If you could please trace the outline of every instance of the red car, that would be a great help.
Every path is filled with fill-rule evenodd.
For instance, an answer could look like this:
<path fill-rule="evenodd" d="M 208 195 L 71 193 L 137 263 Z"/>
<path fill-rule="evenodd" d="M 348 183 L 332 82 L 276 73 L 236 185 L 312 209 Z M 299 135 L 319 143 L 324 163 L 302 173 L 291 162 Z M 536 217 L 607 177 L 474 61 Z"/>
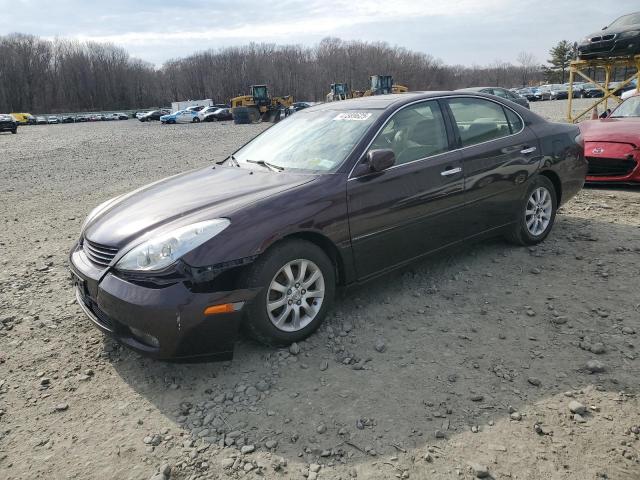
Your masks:
<path fill-rule="evenodd" d="M 622 103 L 605 118 L 582 122 L 579 126 L 585 142 L 585 154 L 588 164 L 587 182 L 621 183 L 640 183 L 640 94 L 635 94 L 627 99 Z"/>

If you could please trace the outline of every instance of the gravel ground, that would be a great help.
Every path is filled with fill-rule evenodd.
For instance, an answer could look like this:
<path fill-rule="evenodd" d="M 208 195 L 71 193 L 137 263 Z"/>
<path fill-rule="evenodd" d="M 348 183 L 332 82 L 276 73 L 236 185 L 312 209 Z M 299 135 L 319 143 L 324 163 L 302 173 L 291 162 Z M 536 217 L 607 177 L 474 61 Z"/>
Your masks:
<path fill-rule="evenodd" d="M 567 120 L 568 104 L 568 100 L 558 100 L 554 101 L 545 101 L 533 102 L 530 104 L 533 111 L 552 121 L 563 122 Z M 594 102 L 600 99 L 574 99 L 572 103 L 572 111 L 575 116 L 593 105 Z M 608 102 L 609 109 L 615 107 L 617 104 L 614 99 Z M 598 112 L 602 113 L 605 109 L 603 105 L 598 106 Z M 588 114 L 580 120 L 587 120 L 591 118 L 591 113 Z"/>
<path fill-rule="evenodd" d="M 158 362 L 140 357 L 105 338 L 91 326 L 75 303 L 68 279 L 66 257 L 84 216 L 101 201 L 149 182 L 221 158 L 259 132 L 264 125 L 238 126 L 229 123 L 168 126 L 127 122 L 27 127 L 15 135 L 1 135 L 0 213 L 2 258 L 0 276 L 0 479 L 166 479 L 163 466 L 173 479 L 264 478 L 308 479 L 391 478 L 631 479 L 640 479 L 640 423 L 638 337 L 640 330 L 640 191 L 636 189 L 586 189 L 560 211 L 554 231 L 544 243 L 534 248 L 516 248 L 498 239 L 450 251 L 347 293 L 338 300 L 325 325 L 307 341 L 283 350 L 265 348 L 245 339 L 239 342 L 233 362 L 190 365 Z M 531 107 L 546 116 L 563 116 L 562 102 L 540 102 Z"/>

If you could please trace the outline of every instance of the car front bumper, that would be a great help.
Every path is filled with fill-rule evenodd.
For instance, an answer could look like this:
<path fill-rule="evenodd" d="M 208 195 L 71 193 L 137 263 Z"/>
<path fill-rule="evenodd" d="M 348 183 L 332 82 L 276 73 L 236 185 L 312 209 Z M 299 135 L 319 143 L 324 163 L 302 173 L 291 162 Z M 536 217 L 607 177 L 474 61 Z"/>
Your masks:
<path fill-rule="evenodd" d="M 0 131 L 12 131 L 17 129 L 18 125 L 17 123 L 13 122 L 0 122 Z"/>
<path fill-rule="evenodd" d="M 227 360 L 232 358 L 234 345 L 237 338 L 244 308 L 260 289 L 245 289 L 200 293 L 195 292 L 183 281 L 160 287 L 140 285 L 119 277 L 111 269 L 99 270 L 87 259 L 82 249 L 75 245 L 70 256 L 70 269 L 77 301 L 86 315 L 99 330 L 139 353 L 153 358 L 167 360 Z M 234 304 L 234 312 L 204 315 L 206 307 L 223 304 Z"/>
<path fill-rule="evenodd" d="M 586 158 L 589 164 L 589 168 L 586 177 L 586 183 L 611 183 L 640 184 L 640 150 L 635 149 L 634 145 L 616 142 L 591 142 L 587 141 L 585 145 Z"/>

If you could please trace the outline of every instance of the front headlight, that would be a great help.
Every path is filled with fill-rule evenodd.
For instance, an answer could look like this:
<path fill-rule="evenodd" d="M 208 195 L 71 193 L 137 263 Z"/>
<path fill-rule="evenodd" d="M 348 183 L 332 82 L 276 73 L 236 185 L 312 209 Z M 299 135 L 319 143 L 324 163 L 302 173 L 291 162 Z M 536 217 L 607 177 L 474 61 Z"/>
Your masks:
<path fill-rule="evenodd" d="M 230 220 L 223 218 L 200 222 L 179 228 L 146 241 L 135 247 L 125 254 L 116 265 L 116 269 L 132 271 L 153 271 L 160 270 L 168 266 L 187 253 L 220 233 L 230 225 Z"/>

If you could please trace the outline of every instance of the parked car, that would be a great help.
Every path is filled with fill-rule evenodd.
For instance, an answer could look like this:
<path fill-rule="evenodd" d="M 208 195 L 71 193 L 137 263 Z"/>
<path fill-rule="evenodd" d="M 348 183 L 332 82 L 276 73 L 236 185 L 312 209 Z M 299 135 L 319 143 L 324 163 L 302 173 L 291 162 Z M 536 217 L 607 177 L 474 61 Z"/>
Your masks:
<path fill-rule="evenodd" d="M 206 121 L 205 116 L 216 111 L 220 109 L 221 107 L 212 106 L 208 106 L 202 109 L 203 110 L 198 111 L 198 115 L 201 121 Z"/>
<path fill-rule="evenodd" d="M 583 96 L 583 91 L 584 85 L 587 85 L 583 82 L 574 82 L 572 86 L 573 96 L 571 97 L 576 98 L 582 98 Z M 568 91 L 570 84 L 565 82 L 564 86 L 567 90 L 567 98 L 568 96 Z"/>
<path fill-rule="evenodd" d="M 37 116 L 36 119 L 36 124 L 40 125 L 48 123 L 47 118 L 43 116 Z"/>
<path fill-rule="evenodd" d="M 8 114 L 0 114 L 0 132 L 10 132 L 16 135 L 19 123 L 12 115 Z"/>
<path fill-rule="evenodd" d="M 126 114 L 121 112 L 120 112 L 113 114 L 118 117 L 116 118 L 119 120 L 127 120 L 129 119 L 129 115 Z"/>
<path fill-rule="evenodd" d="M 604 28 L 599 32 L 595 32 L 588 35 L 578 44 L 578 50 L 579 58 L 583 59 L 600 58 L 635 55 L 640 53 L 640 12 L 634 12 L 620 17 Z"/>
<path fill-rule="evenodd" d="M 584 121 L 579 124 L 585 143 L 585 153 L 589 166 L 586 178 L 587 182 L 612 183 L 633 183 L 640 184 L 640 151 L 637 147 L 640 143 L 640 94 L 635 94 L 625 100 L 618 106 L 605 118 L 597 120 Z"/>
<path fill-rule="evenodd" d="M 517 91 L 518 95 L 519 95 L 525 98 L 530 102 L 537 101 L 541 99 L 540 93 L 537 88 L 531 87 L 524 87 L 526 88 L 522 88 Z"/>
<path fill-rule="evenodd" d="M 29 113 L 11 113 L 11 114 L 18 124 L 23 125 L 32 125 L 36 124 L 36 118 L 32 115 Z"/>
<path fill-rule="evenodd" d="M 198 123 L 201 121 L 198 115 L 198 111 L 188 110 L 181 110 L 176 112 L 169 114 L 161 116 L 160 120 L 162 124 L 191 123 Z"/>
<path fill-rule="evenodd" d="M 557 84 L 552 84 L 550 87 L 550 100 L 559 100 L 568 98 L 568 89 L 565 85 Z"/>
<path fill-rule="evenodd" d="M 233 118 L 230 108 L 217 108 L 214 112 L 210 112 L 201 117 L 202 121 L 206 122 L 219 121 L 223 121 L 232 120 Z"/>
<path fill-rule="evenodd" d="M 293 113 L 310 107 L 314 104 L 310 102 L 294 102 L 290 108 L 292 114 Z"/>
<path fill-rule="evenodd" d="M 137 119 L 142 122 L 151 121 L 158 121 L 164 115 L 170 114 L 170 112 L 166 110 L 155 110 L 146 113 L 142 115 Z"/>
<path fill-rule="evenodd" d="M 313 106 L 275 124 L 219 164 L 179 174 L 102 203 L 89 214 L 69 255 L 78 303 L 97 328 L 140 353 L 159 358 L 230 358 L 240 325 L 256 339 L 270 345 L 287 345 L 308 337 L 321 323 L 332 303 L 336 287 L 360 283 L 447 247 L 484 236 L 504 234 L 517 245 L 534 245 L 545 239 L 552 229 L 558 206 L 570 200 L 582 187 L 587 167 L 577 125 L 551 123 L 521 106 L 487 94 L 461 92 L 420 92 L 352 99 Z"/>
<path fill-rule="evenodd" d="M 47 119 L 47 123 L 50 124 L 56 124 L 60 123 L 60 119 L 56 116 L 48 116 Z"/>
<path fill-rule="evenodd" d="M 205 108 L 205 106 L 203 105 L 197 105 L 195 106 L 190 106 L 185 109 L 186 110 L 197 112 L 199 112 Z"/>
<path fill-rule="evenodd" d="M 529 103 L 527 99 L 508 90 L 504 88 L 498 87 L 472 87 L 459 90 L 459 91 L 478 92 L 490 94 L 494 95 L 499 97 L 516 103 L 526 108 L 530 108 Z"/>
<path fill-rule="evenodd" d="M 87 116 L 83 115 L 79 115 L 75 117 L 75 121 L 76 123 L 83 122 L 87 122 L 88 120 Z"/>
<path fill-rule="evenodd" d="M 538 91 L 540 92 L 540 100 L 550 100 L 551 98 L 551 85 L 546 84 L 538 87 Z"/>
<path fill-rule="evenodd" d="M 60 120 L 61 123 L 73 123 L 76 121 L 75 117 L 74 117 L 70 115 L 64 115 L 66 116 L 62 116 Z"/>
<path fill-rule="evenodd" d="M 604 93 L 596 84 L 592 83 L 588 83 L 582 86 L 582 93 L 585 98 L 594 98 L 603 97 Z"/>

